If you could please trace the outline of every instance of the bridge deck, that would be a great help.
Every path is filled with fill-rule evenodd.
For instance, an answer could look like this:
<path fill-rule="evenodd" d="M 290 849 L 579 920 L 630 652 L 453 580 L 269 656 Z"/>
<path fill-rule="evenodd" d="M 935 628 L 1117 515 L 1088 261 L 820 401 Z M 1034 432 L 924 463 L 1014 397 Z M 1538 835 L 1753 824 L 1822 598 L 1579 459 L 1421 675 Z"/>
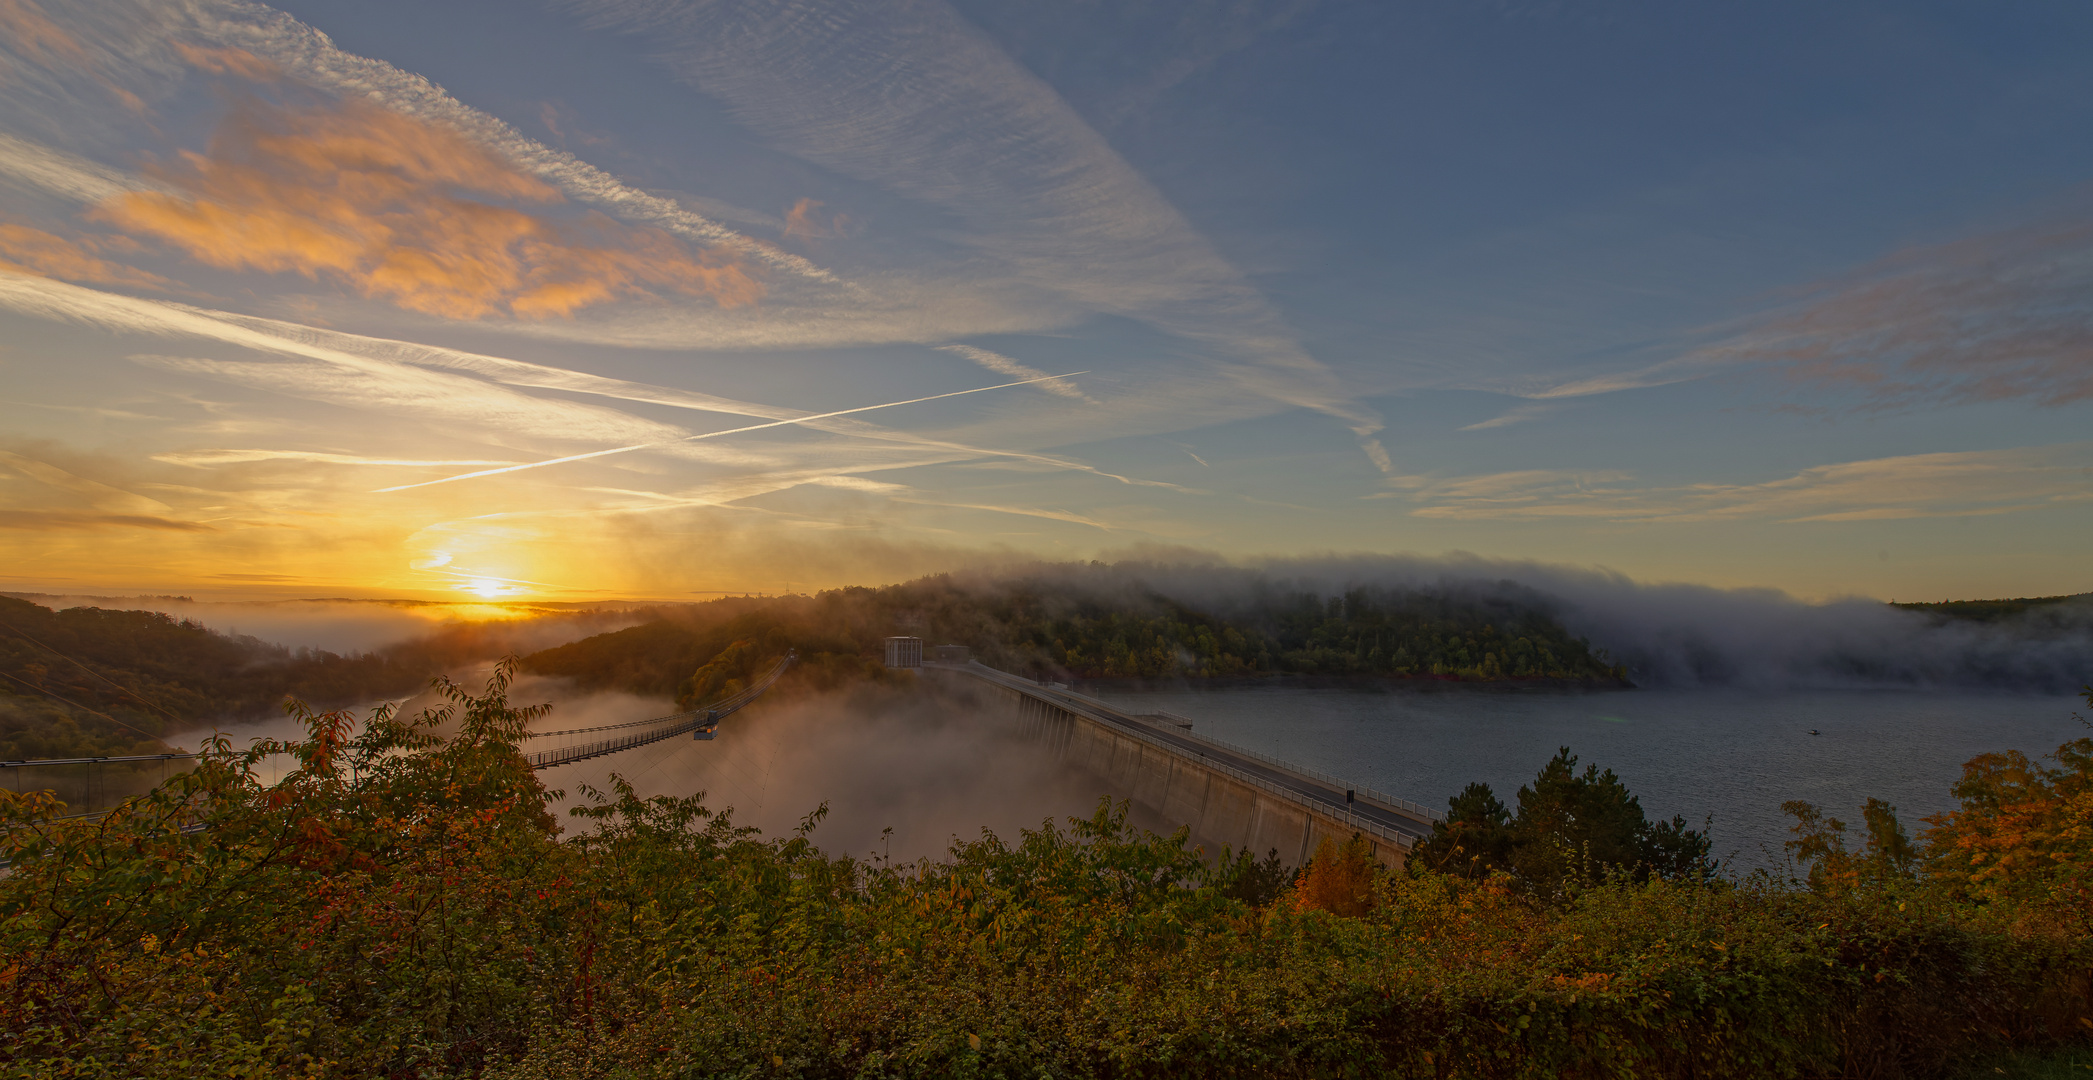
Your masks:
<path fill-rule="evenodd" d="M 1284 790 L 1297 799 L 1326 807 L 1331 814 L 1360 818 L 1412 840 L 1429 837 L 1436 814 L 1416 804 L 1393 806 L 1375 799 L 1356 797 L 1348 801 L 1347 791 L 1360 791 L 1332 778 L 1325 778 L 1199 737 L 1169 725 L 1150 724 L 1094 698 L 1048 687 L 989 667 L 976 661 L 964 664 L 925 662 L 924 668 L 956 672 L 1002 686 L 1152 742 L 1162 744 L 1179 753 L 1250 775 Z"/>

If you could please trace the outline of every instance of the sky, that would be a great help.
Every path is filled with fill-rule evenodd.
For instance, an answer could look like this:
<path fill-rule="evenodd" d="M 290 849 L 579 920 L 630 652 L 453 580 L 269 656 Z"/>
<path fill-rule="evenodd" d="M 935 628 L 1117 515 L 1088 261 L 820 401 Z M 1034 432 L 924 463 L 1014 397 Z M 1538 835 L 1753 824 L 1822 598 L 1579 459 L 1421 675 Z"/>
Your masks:
<path fill-rule="evenodd" d="M 1142 0 L 554 0 L 0 0 L 0 588 L 239 597 L 320 596 L 669 600 L 888 582 L 987 560 L 1440 552 L 1608 568 L 1638 579 L 1909 600 L 2093 592 L 2093 8 L 2082 3 Z"/>

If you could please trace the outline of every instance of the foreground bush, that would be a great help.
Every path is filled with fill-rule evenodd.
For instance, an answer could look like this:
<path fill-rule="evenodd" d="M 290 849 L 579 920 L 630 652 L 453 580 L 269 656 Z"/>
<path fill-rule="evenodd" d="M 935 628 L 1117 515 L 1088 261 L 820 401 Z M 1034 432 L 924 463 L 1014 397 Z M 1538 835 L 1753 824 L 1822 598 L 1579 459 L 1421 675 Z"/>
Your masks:
<path fill-rule="evenodd" d="M 1842 877 L 1837 888 L 1606 876 L 1542 899 L 1507 875 L 1373 874 L 1338 844 L 1289 887 L 1271 865 L 1240 856 L 1209 861 L 1174 838 L 1135 831 L 1107 806 L 1088 820 L 958 845 L 944 862 L 897 866 L 824 856 L 811 842 L 819 812 L 791 837 L 762 838 L 692 799 L 641 799 L 622 783 L 577 811 L 584 829 L 563 840 L 513 745 L 531 715 L 505 703 L 506 671 L 480 695 L 452 687 L 447 709 L 405 721 L 382 713 L 351 739 L 344 715 L 309 716 L 306 742 L 239 753 L 218 745 L 203 766 L 97 823 L 56 823 L 35 797 L 10 797 L 0 897 L 0 1060 L 17 1076 L 1323 1076 L 1488 1077 L 1926 1075 L 1965 1055 L 2055 1044 L 2088 1030 L 2089 947 L 2081 925 L 2057 913 L 2076 885 L 2020 892 L 1918 871 Z M 295 752 L 299 771 L 270 788 L 253 778 L 261 753 Z"/>

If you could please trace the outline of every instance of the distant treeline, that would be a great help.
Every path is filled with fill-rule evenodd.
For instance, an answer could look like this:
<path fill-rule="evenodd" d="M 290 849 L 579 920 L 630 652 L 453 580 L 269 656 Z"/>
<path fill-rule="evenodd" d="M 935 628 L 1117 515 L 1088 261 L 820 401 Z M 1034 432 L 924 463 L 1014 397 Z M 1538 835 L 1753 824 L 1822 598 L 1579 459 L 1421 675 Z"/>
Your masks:
<path fill-rule="evenodd" d="M 945 574 L 887 588 L 850 587 L 810 596 L 724 600 L 663 611 L 654 621 L 536 653 L 525 659 L 526 671 L 571 677 L 586 686 L 660 695 L 687 695 L 692 674 L 736 642 L 749 641 L 774 654 L 793 647 L 805 656 L 874 657 L 891 634 L 919 636 L 929 644 L 960 644 L 989 665 L 1029 676 L 1199 678 L 1285 673 L 1479 681 L 1542 679 L 1618 684 L 1623 672 L 1587 642 L 1563 629 L 1539 594 L 1508 584 L 1452 592 L 1357 587 L 1338 596 L 1275 590 L 1208 611 L 1150 590 L 1096 587 L 1079 573 L 1056 578 L 1028 577 L 967 584 Z"/>
<path fill-rule="evenodd" d="M 2046 597 L 1956 601 L 1891 603 L 1891 607 L 1933 615 L 1941 621 L 1962 621 L 1984 623 L 1996 623 L 2044 609 L 2064 610 L 2065 605 L 2082 608 L 2093 614 L 2093 593 L 2078 594 Z"/>
<path fill-rule="evenodd" d="M 198 725 L 274 714 L 286 697 L 296 697 L 326 709 L 414 692 L 441 671 L 515 650 L 520 640 L 503 624 L 461 624 L 375 652 L 347 655 L 274 645 L 250 636 L 223 634 L 160 612 L 77 607 L 57 611 L 20 599 L 0 596 L 0 760 L 161 753 L 167 749 L 161 737 Z"/>

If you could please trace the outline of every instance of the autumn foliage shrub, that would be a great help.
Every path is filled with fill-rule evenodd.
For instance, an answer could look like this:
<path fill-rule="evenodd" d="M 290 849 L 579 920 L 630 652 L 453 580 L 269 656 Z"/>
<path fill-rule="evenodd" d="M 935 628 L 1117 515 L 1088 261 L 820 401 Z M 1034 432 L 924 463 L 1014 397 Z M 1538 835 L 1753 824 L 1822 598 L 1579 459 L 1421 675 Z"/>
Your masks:
<path fill-rule="evenodd" d="M 944 861 L 902 865 L 827 856 L 815 844 L 820 811 L 789 836 L 764 838 L 692 797 L 643 799 L 627 784 L 583 796 L 568 834 L 546 813 L 548 794 L 514 750 L 529 713 L 506 703 L 504 669 L 482 694 L 449 686 L 446 709 L 409 719 L 382 713 L 358 731 L 341 714 L 307 715 L 307 740 L 241 752 L 216 744 L 199 767 L 100 821 L 58 821 L 38 798 L 4 794 L 6 875 L 0 878 L 0 1070 L 19 1077 L 649 1077 L 1184 1076 L 1615 1077 L 1922 1076 L 1975 1052 L 2084 1038 L 2092 957 L 2082 925 L 2060 915 L 2073 900 L 2070 821 L 2075 780 L 2053 773 L 1975 789 L 1926 841 L 1910 872 L 1860 873 L 1844 884 L 1614 873 L 1540 895 L 1509 873 L 1381 872 L 1353 845 L 1330 844 L 1290 886 L 1275 861 L 1231 852 L 1218 859 L 1126 824 L 1124 811 L 956 844 Z M 298 769 L 274 785 L 256 779 L 264 753 L 294 754 Z"/>
<path fill-rule="evenodd" d="M 1303 869 L 1289 899 L 1294 908 L 1301 911 L 1318 910 L 1345 917 L 1363 916 L 1373 909 L 1374 887 L 1379 868 L 1365 839 L 1357 834 L 1341 845 L 1326 837 L 1319 844 L 1310 861 Z"/>

